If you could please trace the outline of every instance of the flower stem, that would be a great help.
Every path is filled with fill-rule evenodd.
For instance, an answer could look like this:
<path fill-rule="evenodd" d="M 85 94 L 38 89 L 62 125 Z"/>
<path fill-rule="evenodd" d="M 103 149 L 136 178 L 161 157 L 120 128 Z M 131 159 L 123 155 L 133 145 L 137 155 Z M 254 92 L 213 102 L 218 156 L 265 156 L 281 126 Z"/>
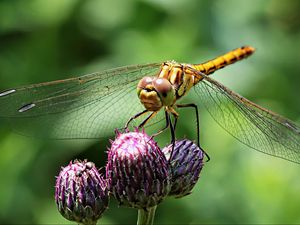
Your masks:
<path fill-rule="evenodd" d="M 97 221 L 86 221 L 82 223 L 78 223 L 78 225 L 96 225 L 97 223 Z"/>
<path fill-rule="evenodd" d="M 154 207 L 146 209 L 139 209 L 138 212 L 138 216 L 137 225 L 151 225 L 153 224 L 156 208 L 158 206 L 154 206 Z"/>

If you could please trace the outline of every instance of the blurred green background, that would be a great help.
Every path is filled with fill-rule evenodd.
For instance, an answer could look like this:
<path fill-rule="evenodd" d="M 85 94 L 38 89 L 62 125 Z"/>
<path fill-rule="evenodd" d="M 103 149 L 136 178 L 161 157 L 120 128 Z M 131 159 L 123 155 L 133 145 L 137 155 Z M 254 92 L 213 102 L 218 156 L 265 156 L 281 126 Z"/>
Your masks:
<path fill-rule="evenodd" d="M 255 55 L 245 61 L 236 64 L 214 74 L 214 78 L 246 97 L 291 119 L 300 122 L 300 1 L 258 0 L 247 1 L 233 0 L 209 0 L 205 1 L 191 0 L 89 0 L 85 1 L 73 0 L 0 0 L 0 90 L 21 85 L 66 78 L 124 65 L 157 62 L 172 59 L 182 62 L 199 63 L 246 44 L 257 48 Z M 215 123 L 204 108 L 200 108 L 202 146 L 209 154 L 211 159 L 202 172 L 201 177 L 192 194 L 182 199 L 167 199 L 158 207 L 155 220 L 156 224 L 220 224 L 263 223 L 300 224 L 300 192 L 299 165 L 259 153 L 239 143 Z M 1 125 L 0 130 L 0 223 L 52 224 L 69 222 L 60 216 L 53 201 L 55 178 L 61 167 L 66 165 L 73 158 L 93 160 L 99 168 L 105 166 L 108 139 L 93 143 L 82 141 L 46 141 L 24 137 L 11 132 L 9 127 Z M 109 208 L 99 223 L 106 224 L 136 223 L 136 209 L 119 208 L 113 199 Z M 195 137 L 194 127 L 189 119 L 192 112 L 182 112 L 178 136 Z M 197 101 L 196 95 L 185 98 L 187 102 Z"/>

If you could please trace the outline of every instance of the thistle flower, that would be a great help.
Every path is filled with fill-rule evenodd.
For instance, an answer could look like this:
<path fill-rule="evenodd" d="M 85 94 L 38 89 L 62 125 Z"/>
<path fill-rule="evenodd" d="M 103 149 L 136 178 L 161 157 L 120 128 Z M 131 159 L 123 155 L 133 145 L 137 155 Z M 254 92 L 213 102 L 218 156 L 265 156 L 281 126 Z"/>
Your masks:
<path fill-rule="evenodd" d="M 74 160 L 74 162 L 71 161 L 68 166 L 62 168 L 56 180 L 55 193 L 55 200 L 59 211 L 66 219 L 80 223 L 87 224 L 96 224 L 97 221 L 106 209 L 108 205 L 109 200 L 107 186 L 105 179 L 99 173 L 93 162 Z"/>
<path fill-rule="evenodd" d="M 204 157 L 203 150 L 198 147 L 195 143 L 186 139 L 175 141 L 175 145 L 171 156 L 172 144 L 169 145 L 162 149 L 162 151 L 170 162 L 172 171 L 171 188 L 169 195 L 178 198 L 185 196 L 191 193 L 191 191 L 199 179 L 199 175 L 203 167 L 203 159 Z"/>
<path fill-rule="evenodd" d="M 108 152 L 108 162 L 106 168 L 106 173 L 109 189 L 117 200 L 120 205 L 141 209 L 148 209 L 157 205 L 166 197 L 170 189 L 169 182 L 169 172 L 168 163 L 164 155 L 158 147 L 156 142 L 143 131 L 140 133 L 137 129 L 135 132 L 123 133 L 116 132 L 116 139 L 112 142 L 111 147 Z"/>

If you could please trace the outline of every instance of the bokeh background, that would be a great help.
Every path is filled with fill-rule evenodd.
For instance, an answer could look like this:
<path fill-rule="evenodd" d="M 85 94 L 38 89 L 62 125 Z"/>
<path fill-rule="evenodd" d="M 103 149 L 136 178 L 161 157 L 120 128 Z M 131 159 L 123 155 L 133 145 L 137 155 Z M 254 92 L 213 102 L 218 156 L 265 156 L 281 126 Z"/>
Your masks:
<path fill-rule="evenodd" d="M 202 62 L 240 46 L 247 44 L 257 48 L 255 55 L 248 59 L 215 73 L 214 78 L 246 97 L 291 119 L 300 123 L 300 0 L 254 0 L 250 1 L 230 0 L 209 0 L 205 1 L 191 0 L 84 0 L 0 0 L 0 90 L 21 85 L 66 78 L 124 65 L 157 62 L 172 59 L 182 62 L 195 63 Z M 300 224 L 300 191 L 299 165 L 259 153 L 239 143 L 215 123 L 204 108 L 200 108 L 202 146 L 209 154 L 211 159 L 202 172 L 201 177 L 192 194 L 182 199 L 168 199 L 158 206 L 155 222 L 159 224 L 229 224 L 254 223 Z M 106 160 L 106 152 L 109 138 L 91 143 L 83 141 L 49 141 L 29 138 L 15 134 L 6 125 L 0 125 L 0 223 L 21 224 L 47 224 L 68 223 L 58 212 L 53 198 L 55 178 L 61 168 L 74 158 L 93 160 L 99 167 L 104 167 Z M 137 213 L 135 209 L 119 208 L 113 199 L 109 208 L 99 223 L 106 224 L 116 224 L 135 223 Z M 182 112 L 177 136 L 195 137 L 195 128 L 191 119 L 192 112 Z M 185 100 L 198 102 L 196 96 L 189 96 Z"/>

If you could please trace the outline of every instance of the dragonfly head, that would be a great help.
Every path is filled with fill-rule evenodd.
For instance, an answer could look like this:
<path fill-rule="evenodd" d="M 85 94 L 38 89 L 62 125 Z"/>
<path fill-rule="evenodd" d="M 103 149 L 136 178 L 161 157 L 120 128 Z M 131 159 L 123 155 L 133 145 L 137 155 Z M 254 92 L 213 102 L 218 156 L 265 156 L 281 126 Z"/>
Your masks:
<path fill-rule="evenodd" d="M 137 93 L 140 100 L 147 110 L 152 111 L 157 111 L 163 107 L 164 106 L 169 106 L 173 105 L 176 99 L 175 90 L 171 83 L 166 79 L 165 78 L 149 77 L 145 77 L 140 80 L 140 81 L 137 87 Z"/>

